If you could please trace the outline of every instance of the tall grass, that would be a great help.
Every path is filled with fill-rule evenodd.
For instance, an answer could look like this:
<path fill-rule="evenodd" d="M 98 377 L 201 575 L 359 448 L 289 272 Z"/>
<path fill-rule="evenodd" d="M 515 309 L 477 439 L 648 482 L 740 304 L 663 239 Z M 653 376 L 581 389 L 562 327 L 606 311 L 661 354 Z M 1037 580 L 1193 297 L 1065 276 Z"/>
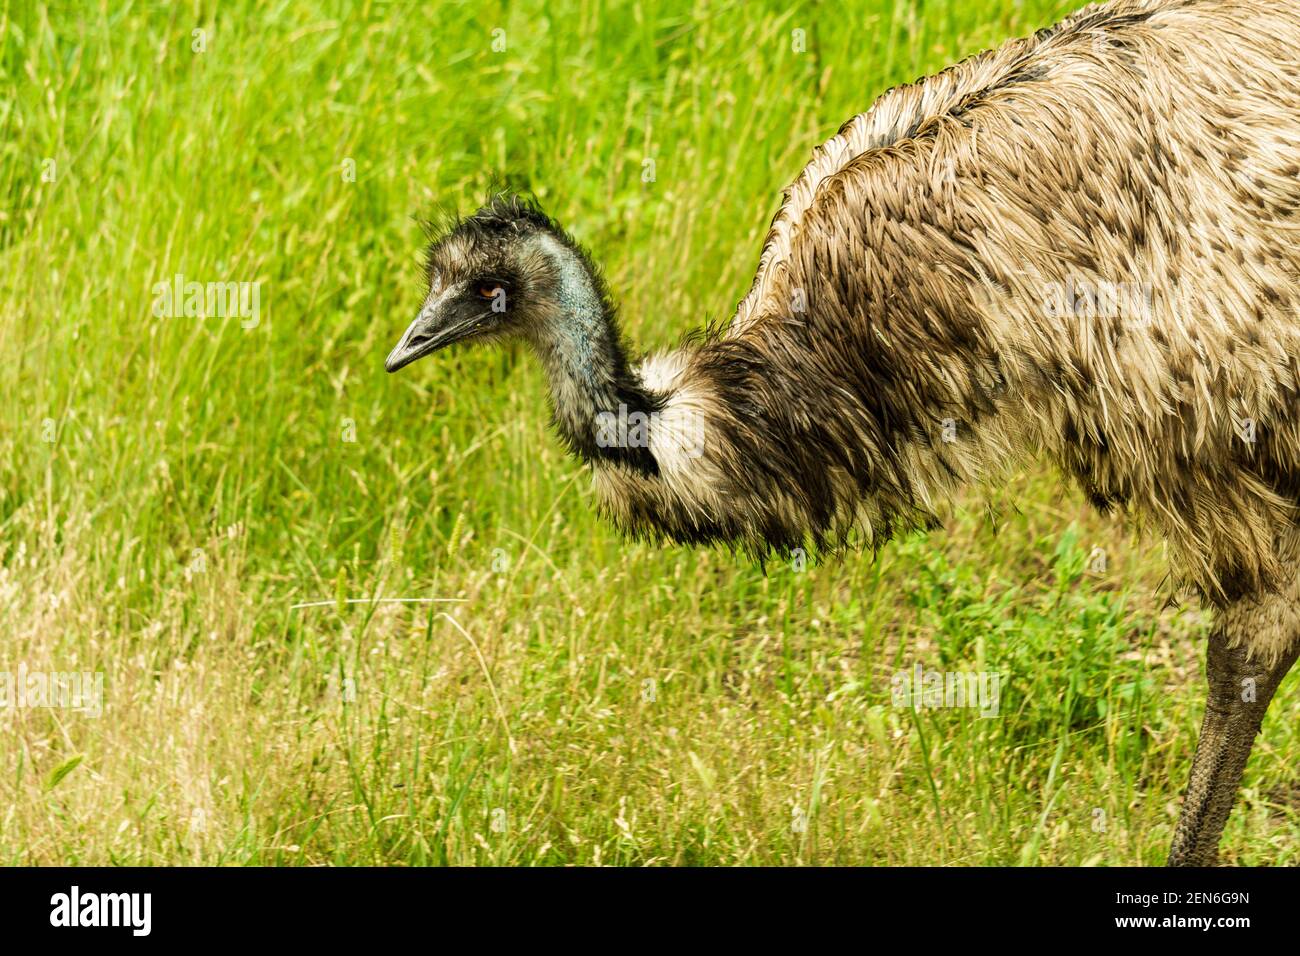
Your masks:
<path fill-rule="evenodd" d="M 1200 713 L 1202 612 L 1166 604 L 1160 547 L 1093 515 L 1044 468 L 957 501 L 943 531 L 894 542 L 877 559 L 761 569 L 723 550 L 658 549 L 622 541 L 593 517 L 586 478 L 547 433 L 544 382 L 523 352 L 462 351 L 387 377 L 381 361 L 421 299 L 417 215 L 471 208 L 496 181 L 531 189 L 605 264 L 632 339 L 650 348 L 731 310 L 748 285 L 768 219 L 813 147 L 885 89 L 1056 19 L 1069 5 L 1025 0 L 823 3 L 607 2 L 43 4 L 0 1 L 0 670 L 103 671 L 103 716 L 34 707 L 0 710 L 0 862 L 12 864 L 999 864 L 1158 863 L 1166 850 Z M 1300 709 L 1293 679 L 1275 702 L 1224 843 L 1230 861 L 1296 862 L 1300 822 L 1294 780 Z M 890 676 L 920 663 L 929 669 L 998 671 L 1004 680 L 1000 714 L 895 707 Z M 155 317 L 155 285 L 180 274 L 190 280 L 260 282 L 260 319 Z M 346 604 L 376 597 L 458 598 L 459 604 Z"/>

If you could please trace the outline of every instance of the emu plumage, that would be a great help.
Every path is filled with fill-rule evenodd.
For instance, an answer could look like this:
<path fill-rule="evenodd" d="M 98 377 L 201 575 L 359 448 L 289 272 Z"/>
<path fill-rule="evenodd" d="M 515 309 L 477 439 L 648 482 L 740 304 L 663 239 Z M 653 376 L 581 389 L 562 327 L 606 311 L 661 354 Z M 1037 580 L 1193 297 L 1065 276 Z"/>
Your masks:
<path fill-rule="evenodd" d="M 884 95 L 822 147 L 787 193 L 764 246 L 754 282 L 728 327 L 694 335 L 672 352 L 629 362 L 604 284 L 587 254 L 535 204 L 500 196 L 430 245 L 430 297 L 387 362 L 390 371 L 456 340 L 519 337 L 534 347 L 548 374 L 557 429 L 571 450 L 591 465 L 603 511 L 624 530 L 680 541 L 741 543 L 759 552 L 836 544 L 861 534 L 878 543 L 902 527 L 932 524 L 935 505 L 963 482 L 994 478 L 1008 464 L 1035 454 L 1048 455 L 1101 509 L 1122 508 L 1163 533 L 1174 573 L 1217 611 L 1208 657 L 1210 697 L 1170 863 L 1211 863 L 1268 701 L 1300 650 L 1297 504 L 1300 494 L 1300 98 L 1300 8 L 1251 0 L 1124 0 L 1088 8 L 1059 24 Z"/>

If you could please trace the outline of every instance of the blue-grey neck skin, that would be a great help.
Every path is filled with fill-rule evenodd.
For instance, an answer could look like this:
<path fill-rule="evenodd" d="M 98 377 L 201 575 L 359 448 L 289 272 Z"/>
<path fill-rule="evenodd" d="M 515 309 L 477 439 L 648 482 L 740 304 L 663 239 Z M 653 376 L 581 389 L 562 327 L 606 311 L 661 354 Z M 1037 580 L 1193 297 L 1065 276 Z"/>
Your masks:
<path fill-rule="evenodd" d="M 608 459 L 623 461 L 642 471 L 653 470 L 653 459 L 646 449 L 603 448 L 595 439 L 599 414 L 608 412 L 618 414 L 621 405 L 625 410 L 650 412 L 656 405 L 630 368 L 599 287 L 586 262 L 574 249 L 550 235 L 542 234 L 535 240 L 554 270 L 557 280 L 554 295 L 558 308 L 532 332 L 532 342 L 548 374 L 556 426 L 572 451 L 585 460 Z"/>
<path fill-rule="evenodd" d="M 597 404 L 611 397 L 605 385 L 612 380 L 614 370 L 601 366 L 610 353 L 612 332 L 602 299 L 585 265 L 574 251 L 549 236 L 544 236 L 540 241 L 558 276 L 556 297 L 563 320 L 554 324 L 550 330 L 554 353 L 564 359 L 567 369 L 578 389 Z"/>

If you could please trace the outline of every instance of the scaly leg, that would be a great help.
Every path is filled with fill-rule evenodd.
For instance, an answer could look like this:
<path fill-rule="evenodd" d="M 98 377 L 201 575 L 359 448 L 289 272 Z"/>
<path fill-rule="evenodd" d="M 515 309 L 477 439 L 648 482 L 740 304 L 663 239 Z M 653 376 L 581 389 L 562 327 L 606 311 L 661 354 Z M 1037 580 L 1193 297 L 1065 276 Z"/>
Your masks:
<path fill-rule="evenodd" d="M 1255 738 L 1277 686 L 1298 657 L 1300 646 L 1293 633 L 1284 640 L 1290 645 L 1277 660 L 1265 660 L 1261 653 L 1248 661 L 1245 644 L 1228 647 L 1231 637 L 1259 646 L 1260 630 L 1279 627 L 1280 621 L 1238 606 L 1222 620 L 1210 637 L 1207 655 L 1208 694 L 1206 708 L 1187 790 L 1168 860 L 1169 866 L 1208 866 L 1216 864 L 1218 845 Z"/>

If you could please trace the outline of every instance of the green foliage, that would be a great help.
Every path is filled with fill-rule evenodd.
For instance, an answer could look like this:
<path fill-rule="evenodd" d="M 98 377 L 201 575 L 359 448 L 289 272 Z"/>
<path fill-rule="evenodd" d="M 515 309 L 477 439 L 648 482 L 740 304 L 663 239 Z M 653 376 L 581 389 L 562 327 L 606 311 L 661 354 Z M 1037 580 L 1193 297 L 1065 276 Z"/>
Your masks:
<path fill-rule="evenodd" d="M 1090 513 L 1044 470 L 1013 474 L 1002 492 L 971 491 L 943 531 L 807 570 L 757 568 L 730 554 L 628 544 L 594 518 L 584 476 L 549 436 L 541 374 L 521 351 L 455 352 L 388 377 L 381 363 L 421 300 L 419 216 L 471 209 L 496 182 L 530 188 L 603 262 L 632 339 L 650 349 L 731 311 L 751 279 L 766 224 L 814 146 L 886 88 L 1053 21 L 1068 5 L 1037 0 L 804 2 L 281 2 L 49 4 L 0 1 L 0 667 L 106 673 L 103 717 L 29 708 L 0 720 L 0 863 L 468 864 L 1157 863 L 1163 856 L 1199 717 L 1201 614 L 1162 607 L 1164 563 L 1151 547 Z M 1224 845 L 1241 862 L 1296 862 L 1294 683 L 1280 693 Z M 1004 674 L 1000 713 L 894 707 L 891 677 L 915 667 Z M 155 316 L 157 283 L 185 279 L 261 283 L 259 321 Z M 1015 507 L 995 529 L 979 510 L 988 493 Z M 390 597 L 460 599 L 456 604 L 360 604 Z M 1085 570 L 1095 546 L 1113 556 L 1106 573 Z"/>

